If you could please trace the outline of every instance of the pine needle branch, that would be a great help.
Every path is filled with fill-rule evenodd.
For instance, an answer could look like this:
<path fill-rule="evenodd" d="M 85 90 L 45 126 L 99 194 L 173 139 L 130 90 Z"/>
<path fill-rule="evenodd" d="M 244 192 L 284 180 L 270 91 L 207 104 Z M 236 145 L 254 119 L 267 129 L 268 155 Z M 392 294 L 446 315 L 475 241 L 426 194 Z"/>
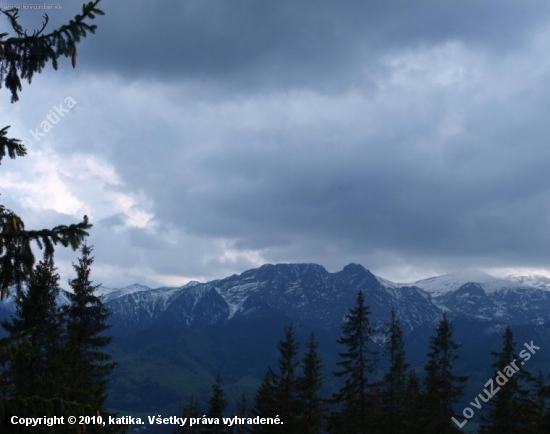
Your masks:
<path fill-rule="evenodd" d="M 18 94 L 22 89 L 21 81 L 26 80 L 30 84 L 35 73 L 40 73 L 50 61 L 54 69 L 58 69 L 58 58 L 63 57 L 71 57 L 73 67 L 75 67 L 77 53 L 76 44 L 89 33 L 95 33 L 97 26 L 88 24 L 88 21 L 96 19 L 96 15 L 105 15 L 97 6 L 101 0 L 95 0 L 83 5 L 82 14 L 78 14 L 69 23 L 46 35 L 42 34 L 48 23 L 49 17 L 45 14 L 42 28 L 29 35 L 22 28 L 18 22 L 18 11 L 10 10 L 4 10 L 0 12 L 8 17 L 11 25 L 17 36 L 1 41 L 9 34 L 5 33 L 0 34 L 0 88 L 4 86 L 10 90 L 12 103 L 19 100 Z"/>

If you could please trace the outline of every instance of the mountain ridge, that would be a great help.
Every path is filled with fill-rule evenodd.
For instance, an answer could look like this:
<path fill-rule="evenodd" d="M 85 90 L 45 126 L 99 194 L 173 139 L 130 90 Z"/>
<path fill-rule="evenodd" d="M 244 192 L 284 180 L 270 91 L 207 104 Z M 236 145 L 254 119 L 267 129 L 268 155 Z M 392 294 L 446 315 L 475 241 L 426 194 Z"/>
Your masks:
<path fill-rule="evenodd" d="M 381 324 L 388 319 L 390 310 L 396 310 L 409 331 L 425 321 L 434 321 L 444 312 L 473 317 L 484 320 L 510 320 L 521 323 L 528 322 L 528 310 L 535 313 L 534 323 L 544 322 L 545 315 L 550 316 L 550 282 L 531 277 L 498 278 L 477 270 L 464 270 L 407 283 L 396 283 L 377 276 L 360 264 L 350 263 L 338 271 L 329 272 L 322 265 L 311 263 L 268 264 L 220 279 L 207 282 L 190 282 L 182 286 L 153 288 L 135 283 L 122 288 L 100 287 L 97 292 L 113 312 L 114 326 L 127 329 L 147 327 L 156 322 L 168 324 L 170 318 L 177 324 L 188 326 L 195 324 L 211 324 L 249 314 L 258 310 L 273 311 L 299 318 L 315 326 L 329 328 L 339 327 L 358 290 L 364 290 L 377 323 Z M 0 304 L 0 309 L 14 312 L 13 295 Z M 58 297 L 61 304 L 67 301 L 63 293 Z M 201 309 L 209 311 L 210 318 Z"/>
<path fill-rule="evenodd" d="M 128 331 L 155 323 L 185 327 L 219 324 L 249 315 L 272 315 L 287 316 L 315 328 L 331 330 L 339 329 L 359 290 L 364 290 L 375 326 L 381 327 L 389 320 L 391 309 L 396 311 L 407 333 L 425 322 L 435 323 L 444 312 L 457 316 L 469 317 L 484 321 L 505 321 L 515 324 L 541 324 L 550 314 L 550 291 L 530 286 L 508 279 L 497 278 L 482 272 L 470 272 L 451 273 L 409 283 L 395 283 L 375 275 L 361 264 L 350 263 L 337 272 L 329 272 L 321 265 L 309 263 L 292 264 L 269 264 L 221 279 L 201 283 L 197 282 L 174 288 L 163 287 L 134 292 L 137 286 L 125 287 L 127 293 L 106 301 L 114 313 L 114 328 Z"/>

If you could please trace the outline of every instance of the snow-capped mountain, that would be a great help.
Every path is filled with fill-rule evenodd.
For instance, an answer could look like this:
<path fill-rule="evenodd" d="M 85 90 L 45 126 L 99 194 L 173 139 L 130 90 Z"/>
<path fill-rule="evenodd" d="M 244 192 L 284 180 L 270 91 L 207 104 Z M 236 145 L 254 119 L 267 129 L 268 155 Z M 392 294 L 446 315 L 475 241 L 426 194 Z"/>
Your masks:
<path fill-rule="evenodd" d="M 550 291 L 550 278 L 542 275 L 528 275 L 524 276 L 520 275 L 510 275 L 506 278 L 517 283 L 523 286 L 531 287 L 540 289 Z"/>
<path fill-rule="evenodd" d="M 112 311 L 112 320 L 115 332 L 124 334 L 157 326 L 190 327 L 218 324 L 240 319 L 279 316 L 303 323 L 314 328 L 333 330 L 339 329 L 350 307 L 354 305 L 357 292 L 363 289 L 375 325 L 381 326 L 388 320 L 391 309 L 397 312 L 406 331 L 410 331 L 422 324 L 436 322 L 443 312 L 486 321 L 495 321 L 516 324 L 540 324 L 550 319 L 550 279 L 542 276 L 512 276 L 505 279 L 494 277 L 481 271 L 467 270 L 407 283 L 395 283 L 374 275 L 361 265 L 350 264 L 334 274 L 317 264 L 278 264 L 265 266 L 223 279 L 205 283 L 191 282 L 182 287 L 153 289 L 136 283 L 123 288 L 100 287 L 97 292 Z M 0 317 L 6 317 L 14 311 L 13 295 L 0 303 Z M 58 301 L 61 305 L 68 302 L 63 290 Z"/>
<path fill-rule="evenodd" d="M 301 322 L 315 328 L 331 330 L 339 329 L 359 290 L 364 290 L 374 325 L 381 326 L 389 319 L 390 310 L 396 310 L 406 331 L 410 331 L 422 324 L 436 322 L 443 312 L 488 321 L 507 322 L 513 324 L 540 324 L 550 318 L 550 279 L 542 276 L 514 276 L 504 279 L 494 277 L 481 271 L 467 270 L 407 283 L 395 283 L 375 275 L 360 265 L 350 264 L 334 274 L 317 264 L 270 264 L 227 278 L 205 283 L 191 282 L 181 287 L 153 289 L 136 283 L 123 288 L 100 287 L 97 292 L 112 311 L 112 320 L 115 332 L 124 334 L 157 326 L 191 327 L 223 323 L 244 318 L 278 316 Z M 6 317 L 14 311 L 13 295 L 0 303 L 0 317 Z M 68 302 L 63 290 L 58 301 L 61 305 Z"/>
<path fill-rule="evenodd" d="M 389 318 L 392 308 L 398 312 L 406 329 L 410 330 L 426 321 L 435 321 L 442 313 L 441 308 L 432 302 L 428 294 L 416 287 L 402 286 L 398 288 L 381 284 L 377 277 L 360 265 L 352 264 L 335 273 L 330 273 L 318 264 L 279 264 L 268 265 L 223 279 L 205 283 L 196 283 L 179 288 L 163 288 L 132 292 L 115 298 L 108 299 L 107 304 L 113 312 L 113 323 L 116 329 L 130 331 L 156 324 L 189 327 L 198 324 L 216 324 L 246 318 L 273 316 L 287 317 L 315 328 L 331 330 L 339 329 L 347 312 L 354 304 L 358 291 L 363 289 L 372 314 L 374 323 L 382 326 Z M 117 294 L 115 290 L 108 295 Z"/>
<path fill-rule="evenodd" d="M 9 294 L 4 300 L 0 301 L 0 319 L 8 316 L 16 310 L 16 293 L 15 289 L 12 289 Z M 69 299 L 66 290 L 61 290 L 56 298 L 57 305 L 61 306 L 69 303 Z M 6 315 L 2 315 L 3 312 Z"/>
<path fill-rule="evenodd" d="M 117 333 L 131 333 L 152 327 L 188 327 L 209 325 L 216 323 L 222 318 L 228 317 L 229 309 L 227 305 L 217 292 L 206 286 L 195 285 L 176 288 L 161 288 L 138 291 L 124 295 L 106 302 L 112 313 L 112 323 Z"/>
<path fill-rule="evenodd" d="M 475 283 L 481 286 L 485 293 L 490 293 L 520 287 L 529 286 L 522 283 L 522 282 L 499 278 L 493 276 L 480 270 L 463 270 L 439 276 L 429 278 L 403 285 L 414 285 L 424 290 L 434 297 L 439 297 L 455 291 L 465 284 L 470 283 Z"/>
<path fill-rule="evenodd" d="M 102 297 L 103 301 L 106 302 L 113 300 L 120 297 L 138 292 L 142 292 L 151 290 L 152 288 L 136 283 L 132 284 L 123 288 L 116 288 L 101 286 L 97 289 L 96 294 Z"/>
<path fill-rule="evenodd" d="M 110 289 L 104 297 L 113 313 L 113 323 L 117 332 L 125 333 L 154 326 L 166 326 L 189 327 L 218 324 L 250 318 L 285 317 L 317 329 L 338 330 L 341 325 L 359 290 L 363 290 L 375 326 L 382 327 L 388 320 L 392 309 L 397 311 L 406 333 L 425 323 L 435 323 L 445 311 L 455 316 L 514 324 L 540 324 L 550 317 L 550 291 L 540 289 L 516 280 L 497 278 L 481 271 L 463 271 L 404 284 L 391 282 L 373 274 L 360 265 L 350 264 L 334 274 L 317 264 L 279 264 L 268 265 L 223 279 L 204 283 L 194 282 L 183 287 L 152 289 L 136 285 L 118 290 Z"/>
<path fill-rule="evenodd" d="M 454 314 L 489 321 L 495 321 L 512 324 L 540 324 L 546 322 L 550 317 L 550 290 L 544 285 L 545 281 L 536 279 L 523 277 L 507 278 L 498 278 L 479 270 L 466 270 L 417 281 L 412 284 L 424 290 L 431 295 L 436 303 Z"/>

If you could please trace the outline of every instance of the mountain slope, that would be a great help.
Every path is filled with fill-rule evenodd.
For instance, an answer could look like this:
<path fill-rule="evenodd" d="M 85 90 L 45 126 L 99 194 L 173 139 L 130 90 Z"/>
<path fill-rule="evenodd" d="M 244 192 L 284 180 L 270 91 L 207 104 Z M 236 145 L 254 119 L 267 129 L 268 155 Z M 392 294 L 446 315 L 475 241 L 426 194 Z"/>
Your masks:
<path fill-rule="evenodd" d="M 112 320 L 116 333 L 125 333 L 153 326 L 163 326 L 192 327 L 198 325 L 210 325 L 232 321 L 240 317 L 271 315 L 286 316 L 315 329 L 339 330 L 346 313 L 354 303 L 359 290 L 364 291 L 375 324 L 382 325 L 389 320 L 391 310 L 395 308 L 408 331 L 425 322 L 433 322 L 442 314 L 441 308 L 431 300 L 430 296 L 417 287 L 407 286 L 396 288 L 381 284 L 377 277 L 360 265 L 352 264 L 335 273 L 330 273 L 321 266 L 313 264 L 279 264 L 268 265 L 220 280 L 206 283 L 197 283 L 190 287 L 174 288 L 163 288 L 127 294 L 106 302 L 113 313 Z"/>

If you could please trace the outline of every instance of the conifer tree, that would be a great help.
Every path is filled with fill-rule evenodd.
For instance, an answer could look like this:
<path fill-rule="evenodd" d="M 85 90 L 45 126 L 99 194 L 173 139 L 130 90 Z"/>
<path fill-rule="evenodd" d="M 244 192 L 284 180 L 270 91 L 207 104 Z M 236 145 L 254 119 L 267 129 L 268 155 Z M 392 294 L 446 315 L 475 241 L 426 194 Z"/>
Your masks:
<path fill-rule="evenodd" d="M 240 418 L 246 418 L 248 415 L 248 399 L 246 394 L 247 393 L 243 391 L 240 395 L 236 403 L 236 416 Z M 235 434 L 248 434 L 249 432 L 248 426 L 245 424 L 237 424 L 234 429 Z"/>
<path fill-rule="evenodd" d="M 453 326 L 446 313 L 436 328 L 436 336 L 431 338 L 429 348 L 428 361 L 425 367 L 426 376 L 425 383 L 425 425 L 424 429 L 426 434 L 443 434 L 459 432 L 451 418 L 456 416 L 453 410 L 453 405 L 457 403 L 462 395 L 467 377 L 456 375 L 454 371 L 454 365 L 459 356 L 455 353 L 461 346 L 453 341 Z"/>
<path fill-rule="evenodd" d="M 109 328 L 107 321 L 110 313 L 95 292 L 100 285 L 93 285 L 90 279 L 91 269 L 94 259 L 91 255 L 93 249 L 84 244 L 77 264 L 72 264 L 77 276 L 68 282 L 73 291 L 67 294 L 70 303 L 63 308 L 66 325 L 63 348 L 65 372 L 65 392 L 63 398 L 68 400 L 90 405 L 100 412 L 104 412 L 104 405 L 107 391 L 108 379 L 115 365 L 110 355 L 105 352 L 105 348 L 113 339 L 104 334 Z"/>
<path fill-rule="evenodd" d="M 403 333 L 400 327 L 395 311 L 391 311 L 391 318 L 388 332 L 389 338 L 387 346 L 387 354 L 389 358 L 389 370 L 384 376 L 381 396 L 382 418 L 382 424 L 384 433 L 389 434 L 405 434 L 407 432 L 405 413 L 405 408 L 407 400 L 407 373 L 409 366 L 405 360 L 405 354 Z"/>
<path fill-rule="evenodd" d="M 188 402 L 186 406 L 184 406 L 181 418 L 197 418 L 201 416 L 201 412 L 198 399 L 195 397 L 191 397 Z M 191 426 L 187 422 L 185 425 L 176 429 L 175 434 L 200 434 L 200 426 L 198 424 Z"/>
<path fill-rule="evenodd" d="M 536 434 L 546 434 L 550 433 L 550 386 L 545 381 L 542 371 L 539 372 L 535 380 L 536 409 L 537 427 Z"/>
<path fill-rule="evenodd" d="M 504 332 L 502 351 L 491 353 L 498 360 L 491 366 L 495 369 L 494 382 L 495 389 L 500 386 L 500 390 L 487 402 L 488 414 L 484 417 L 480 433 L 485 434 L 524 434 L 536 432 L 537 426 L 537 418 L 536 403 L 531 393 L 534 383 L 534 377 L 522 367 L 521 360 L 516 353 L 516 345 L 511 327 L 507 326 Z"/>
<path fill-rule="evenodd" d="M 59 381 L 61 360 L 60 353 L 62 327 L 61 319 L 56 302 L 56 298 L 59 293 L 59 278 L 51 258 L 40 261 L 37 265 L 29 280 L 27 289 L 17 288 L 16 312 L 14 317 L 2 323 L 3 328 L 9 333 L 8 338 L 4 339 L 2 343 L 10 356 L 10 360 L 7 368 L 6 377 L 10 382 L 13 390 L 7 395 L 24 398 L 35 396 L 51 399 L 60 397 L 62 386 Z"/>
<path fill-rule="evenodd" d="M 254 416 L 264 417 L 262 418 L 273 417 L 280 414 L 277 412 L 275 396 L 277 385 L 277 376 L 270 367 L 269 368 L 256 392 L 254 401 L 253 410 Z M 271 425 L 256 425 L 251 428 L 251 432 L 254 434 L 266 434 L 277 433 L 277 430 Z"/>
<path fill-rule="evenodd" d="M 368 345 L 373 333 L 369 317 L 369 309 L 365 302 L 363 292 L 359 291 L 356 302 L 356 306 L 350 309 L 343 327 L 343 336 L 337 341 L 347 349 L 339 354 L 340 358 L 338 365 L 341 369 L 333 373 L 336 377 L 343 378 L 344 383 L 340 390 L 333 395 L 333 401 L 337 407 L 330 416 L 328 429 L 331 433 L 370 434 L 375 424 L 375 418 L 372 409 L 375 403 L 374 385 L 371 378 L 377 363 L 377 353 L 371 350 Z"/>
<path fill-rule="evenodd" d="M 227 403 L 224 390 L 221 383 L 221 378 L 218 374 L 213 385 L 210 398 L 208 402 L 208 408 L 206 414 L 208 418 L 217 418 L 220 424 L 212 424 L 207 426 L 203 425 L 202 432 L 205 434 L 221 434 L 229 432 L 229 428 L 222 423 L 222 419 L 225 415 L 225 412 L 227 407 Z"/>
<path fill-rule="evenodd" d="M 324 408 L 323 399 L 318 395 L 323 382 L 322 373 L 322 362 L 318 354 L 318 344 L 313 332 L 308 340 L 306 352 L 302 360 L 302 374 L 298 379 L 298 393 L 300 414 L 299 419 L 299 432 L 306 434 L 317 434 L 321 432 L 324 420 Z"/>
<path fill-rule="evenodd" d="M 5 9 L 1 11 L 8 19 L 17 36 L 6 38 L 10 34 L 6 33 L 0 34 L 0 87 L 5 86 L 11 93 L 11 103 L 19 101 L 18 93 L 22 90 L 22 79 L 31 83 L 35 73 L 41 73 L 45 66 L 51 62 L 54 69 L 58 69 L 58 61 L 60 57 L 70 57 L 74 69 L 76 65 L 77 51 L 77 44 L 90 33 L 95 33 L 97 27 L 86 22 L 94 19 L 96 15 L 105 15 L 98 7 L 100 0 L 94 0 L 83 5 L 81 14 L 76 15 L 69 23 L 48 34 L 43 34 L 50 18 L 45 13 L 42 28 L 34 31 L 29 35 L 27 31 L 21 27 L 18 21 L 19 8 Z M 11 149 L 15 151 L 13 147 L 6 148 Z"/>
<path fill-rule="evenodd" d="M 424 408 L 424 397 L 420 385 L 420 381 L 415 371 L 411 371 L 407 376 L 406 391 L 405 393 L 406 397 L 405 405 L 403 413 L 403 418 L 405 422 L 405 427 L 404 432 L 408 434 L 425 434 L 425 422 L 423 418 Z"/>
<path fill-rule="evenodd" d="M 298 386 L 297 368 L 299 363 L 297 359 L 299 348 L 292 325 L 285 328 L 285 339 L 280 341 L 278 345 L 280 355 L 279 360 L 279 371 L 276 382 L 274 406 L 276 413 L 269 416 L 274 418 L 277 414 L 283 422 L 284 420 L 285 433 L 291 434 L 299 432 L 298 419 L 299 421 Z"/>
<path fill-rule="evenodd" d="M 254 415 L 273 418 L 278 416 L 284 425 L 284 432 L 290 434 L 299 433 L 300 407 L 298 397 L 298 383 L 297 368 L 299 364 L 297 358 L 299 347 L 296 341 L 293 327 L 290 325 L 285 328 L 285 338 L 278 343 L 279 354 L 278 373 L 269 368 L 256 394 L 254 404 Z M 280 432 L 280 428 L 275 425 L 259 425 L 252 428 L 252 433 L 257 434 Z"/>

